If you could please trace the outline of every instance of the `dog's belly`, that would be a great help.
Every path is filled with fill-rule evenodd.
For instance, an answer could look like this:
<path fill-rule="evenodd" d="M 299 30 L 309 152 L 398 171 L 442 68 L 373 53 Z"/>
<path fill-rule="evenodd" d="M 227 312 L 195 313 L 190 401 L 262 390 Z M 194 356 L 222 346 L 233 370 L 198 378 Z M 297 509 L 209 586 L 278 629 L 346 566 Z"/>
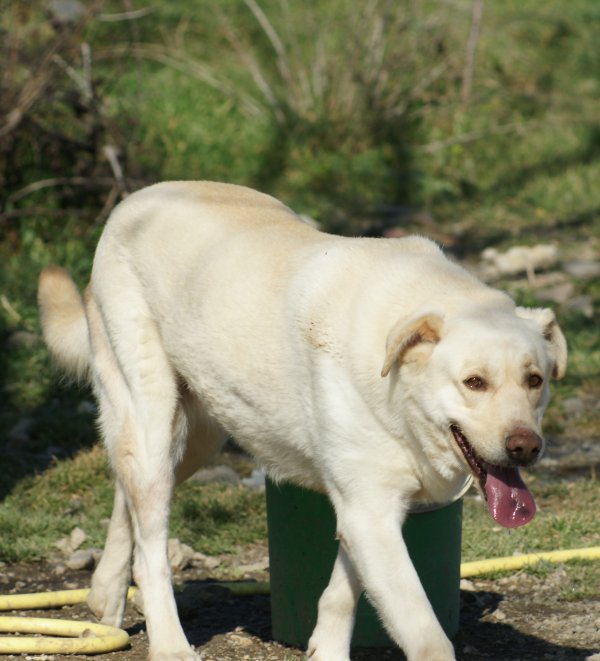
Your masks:
<path fill-rule="evenodd" d="M 206 378 L 206 373 L 203 379 L 194 374 L 186 378 L 187 386 L 194 392 L 207 416 L 228 432 L 240 446 L 254 457 L 259 465 L 267 471 L 272 478 L 291 481 L 297 484 L 322 491 L 323 487 L 319 468 L 314 459 L 313 442 L 307 416 L 302 416 L 294 399 L 273 391 L 271 398 L 257 399 L 255 390 L 243 385 L 239 388 L 232 384 L 217 383 Z"/>

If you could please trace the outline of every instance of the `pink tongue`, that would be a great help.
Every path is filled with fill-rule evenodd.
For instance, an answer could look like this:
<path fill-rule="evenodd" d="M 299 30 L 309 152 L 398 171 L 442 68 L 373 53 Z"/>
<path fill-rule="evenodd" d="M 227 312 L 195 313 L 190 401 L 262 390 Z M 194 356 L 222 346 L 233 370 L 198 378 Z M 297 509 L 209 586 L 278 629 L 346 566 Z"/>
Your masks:
<path fill-rule="evenodd" d="M 486 464 L 487 476 L 484 488 L 487 496 L 489 510 L 492 517 L 501 525 L 508 528 L 515 528 L 528 523 L 536 514 L 536 504 L 531 494 L 522 480 L 517 469 L 500 467 Z"/>

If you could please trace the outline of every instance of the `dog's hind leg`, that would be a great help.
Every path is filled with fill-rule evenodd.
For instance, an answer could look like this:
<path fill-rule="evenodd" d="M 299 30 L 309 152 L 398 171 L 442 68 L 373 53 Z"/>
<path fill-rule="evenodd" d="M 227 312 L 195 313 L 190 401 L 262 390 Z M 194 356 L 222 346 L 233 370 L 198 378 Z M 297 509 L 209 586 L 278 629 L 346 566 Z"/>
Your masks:
<path fill-rule="evenodd" d="M 131 539 L 127 534 L 127 511 L 135 545 L 133 572 L 143 596 L 150 647 L 150 659 L 157 661 L 190 661 L 198 659 L 186 639 L 180 624 L 171 584 L 171 575 L 167 557 L 168 521 L 171 494 L 174 482 L 175 466 L 182 454 L 181 436 L 175 427 L 180 423 L 177 380 L 162 346 L 160 336 L 143 301 L 106 299 L 102 312 L 90 296 L 86 304 L 92 344 L 94 383 L 100 406 L 100 420 L 105 442 L 118 482 L 115 504 L 117 508 L 111 529 L 111 536 L 109 554 L 95 582 L 97 586 L 112 576 L 118 578 L 114 597 L 104 598 L 104 604 L 121 603 L 124 598 L 125 560 L 121 566 L 115 565 L 118 548 L 124 551 L 124 559 L 128 558 L 127 548 L 131 549 Z M 103 616 L 118 618 L 120 606 L 112 606 L 113 612 Z M 92 595 L 92 601 L 103 596 L 99 587 Z"/>
<path fill-rule="evenodd" d="M 184 453 L 175 470 L 175 485 L 179 484 L 195 473 L 198 468 L 207 464 L 220 450 L 229 436 L 223 429 L 206 415 L 201 404 L 183 383 L 180 389 L 180 404 L 176 416 L 177 423 L 176 439 L 181 434 L 182 441 L 185 445 Z M 137 609 L 143 609 L 143 596 L 138 593 L 135 599 Z"/>
<path fill-rule="evenodd" d="M 362 590 L 360 583 L 357 576 L 344 548 L 340 545 L 329 584 L 319 600 L 317 624 L 311 636 L 308 646 L 307 656 L 312 661 L 349 661 L 349 653 L 357 602 Z"/>
<path fill-rule="evenodd" d="M 93 613 L 105 624 L 113 626 L 121 626 L 124 614 L 128 589 L 131 579 L 131 564 L 133 552 L 133 533 L 125 496 L 118 479 L 115 486 L 114 503 L 103 554 L 93 576 L 91 589 L 87 602 Z M 176 484 L 181 483 L 212 458 L 221 448 L 228 436 L 223 430 L 204 415 L 194 396 L 184 387 L 179 390 L 181 403 L 176 416 L 177 420 L 175 436 L 185 437 L 185 449 L 183 457 L 176 469 Z M 135 604 L 140 607 L 143 601 L 138 593 Z"/>
<path fill-rule="evenodd" d="M 103 623 L 113 626 L 121 626 L 124 614 L 128 589 L 131 578 L 131 565 L 133 550 L 133 534 L 126 495 L 118 478 L 115 482 L 115 490 L 112 513 L 102 556 L 92 578 L 91 587 L 87 602 L 91 610 Z M 86 294 L 86 313 L 92 349 L 92 372 L 93 384 L 100 412 L 100 419 L 103 435 L 108 446 L 109 440 L 107 436 L 114 433 L 118 418 L 124 416 L 125 412 L 119 410 L 127 398 L 128 393 L 108 337 L 104 323 L 96 303 L 88 290 Z"/>
<path fill-rule="evenodd" d="M 131 563 L 133 548 L 133 537 L 130 518 L 124 493 L 117 479 L 115 487 L 114 504 L 103 554 L 93 576 L 91 588 L 87 601 L 88 605 L 94 614 L 105 624 L 117 627 L 121 626 L 124 614 L 128 589 L 131 578 Z"/>

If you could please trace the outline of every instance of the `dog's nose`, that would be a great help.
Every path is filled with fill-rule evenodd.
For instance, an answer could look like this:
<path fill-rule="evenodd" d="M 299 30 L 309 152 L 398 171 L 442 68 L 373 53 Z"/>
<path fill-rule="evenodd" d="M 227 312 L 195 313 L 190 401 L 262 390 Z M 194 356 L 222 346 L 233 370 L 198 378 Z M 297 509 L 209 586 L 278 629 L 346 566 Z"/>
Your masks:
<path fill-rule="evenodd" d="M 516 464 L 523 466 L 529 465 L 537 460 L 543 448 L 543 441 L 541 437 L 531 430 L 523 427 L 519 427 L 514 429 L 506 438 L 506 449 L 509 456 Z"/>

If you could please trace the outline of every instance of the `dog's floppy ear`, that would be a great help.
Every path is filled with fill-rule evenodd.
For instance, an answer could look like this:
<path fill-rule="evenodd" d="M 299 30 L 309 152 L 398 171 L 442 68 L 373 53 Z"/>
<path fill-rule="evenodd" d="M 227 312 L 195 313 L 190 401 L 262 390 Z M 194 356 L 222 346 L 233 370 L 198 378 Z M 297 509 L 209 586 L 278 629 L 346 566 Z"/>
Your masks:
<path fill-rule="evenodd" d="M 401 320 L 393 326 L 387 338 L 386 345 L 386 355 L 381 373 L 381 377 L 386 377 L 395 363 L 401 361 L 408 350 L 422 343 L 436 344 L 440 340 L 443 321 L 439 315 L 432 313 L 428 313 L 409 320 Z"/>
<path fill-rule="evenodd" d="M 561 378 L 566 374 L 567 358 L 567 345 L 566 340 L 558 324 L 553 311 L 548 308 L 534 308 L 516 307 L 516 314 L 521 318 L 534 321 L 539 327 L 541 333 L 546 341 L 548 353 L 553 363 L 553 367 L 552 376 L 557 379 Z"/>

